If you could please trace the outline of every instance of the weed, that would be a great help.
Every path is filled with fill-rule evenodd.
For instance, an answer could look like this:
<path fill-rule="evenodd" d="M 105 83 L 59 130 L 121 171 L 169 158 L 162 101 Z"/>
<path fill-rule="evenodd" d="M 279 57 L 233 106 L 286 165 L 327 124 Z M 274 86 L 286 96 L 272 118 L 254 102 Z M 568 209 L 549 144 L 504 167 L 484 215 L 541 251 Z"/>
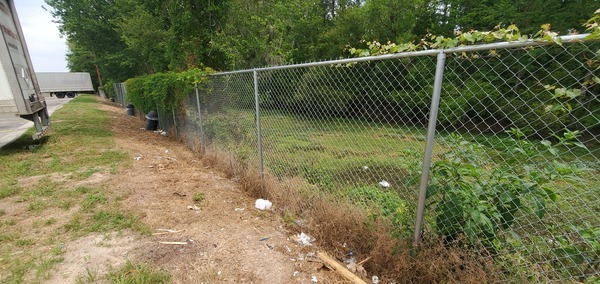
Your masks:
<path fill-rule="evenodd" d="M 64 228 L 66 231 L 77 232 L 81 231 L 83 226 L 81 219 L 81 216 L 78 214 L 76 214 L 72 216 L 70 221 L 64 225 Z"/>
<path fill-rule="evenodd" d="M 0 209 L 0 216 L 4 216 L 6 213 L 7 212 L 3 209 Z"/>
<path fill-rule="evenodd" d="M 171 277 L 168 273 L 149 266 L 145 264 L 135 264 L 128 261 L 122 268 L 117 271 L 109 273 L 108 278 L 110 283 L 120 284 L 139 283 L 169 283 Z"/>
<path fill-rule="evenodd" d="M 19 238 L 18 235 L 11 233 L 3 233 L 5 234 L 0 234 L 0 242 L 11 242 L 17 240 Z"/>
<path fill-rule="evenodd" d="M 88 193 L 94 189 L 87 187 L 85 187 L 81 186 L 83 187 L 78 187 L 73 191 L 83 194 Z"/>
<path fill-rule="evenodd" d="M 65 253 L 66 251 L 64 247 L 64 244 L 61 243 L 61 244 L 55 246 L 54 245 L 50 251 L 53 255 L 61 255 Z"/>
<path fill-rule="evenodd" d="M 50 258 L 41 260 L 37 268 L 36 274 L 36 278 L 45 280 L 49 278 L 51 275 L 51 271 L 53 267 L 59 263 L 60 263 L 65 259 L 62 257 L 52 257 Z"/>
<path fill-rule="evenodd" d="M 15 244 L 18 246 L 30 246 L 34 244 L 34 241 L 29 239 L 20 238 L 15 241 Z"/>
<path fill-rule="evenodd" d="M 95 213 L 91 217 L 89 227 L 86 229 L 92 232 L 97 232 L 118 231 L 123 229 L 134 228 L 139 225 L 137 217 L 131 214 L 103 210 Z"/>
<path fill-rule="evenodd" d="M 204 194 L 201 192 L 197 192 L 195 195 L 194 193 L 193 200 L 198 203 L 202 202 L 204 198 Z"/>
<path fill-rule="evenodd" d="M 49 197 L 53 195 L 55 193 L 56 189 L 56 184 L 53 183 L 47 180 L 42 180 L 40 184 L 36 186 L 32 189 L 28 191 L 28 195 L 32 196 Z"/>
<path fill-rule="evenodd" d="M 86 269 L 85 274 L 81 275 L 78 276 L 76 280 L 76 284 L 89 284 L 98 283 L 98 272 L 89 268 L 90 267 L 86 267 Z"/>
<path fill-rule="evenodd" d="M 44 225 L 48 226 L 56 223 L 57 222 L 56 218 L 52 217 L 49 218 L 44 221 Z"/>
<path fill-rule="evenodd" d="M 0 199 L 12 196 L 17 194 L 21 192 L 21 188 L 19 187 L 15 184 L 11 184 L 0 188 Z"/>
<path fill-rule="evenodd" d="M 16 225 L 16 220 L 12 219 L 6 219 L 8 220 L 4 220 L 0 222 L 0 225 L 12 226 Z"/>
<path fill-rule="evenodd" d="M 40 199 L 36 199 L 36 200 L 30 202 L 27 208 L 28 211 L 32 211 L 36 213 L 36 214 L 40 214 L 42 211 L 48 207 L 48 202 L 44 200 Z"/>
<path fill-rule="evenodd" d="M 81 206 L 83 211 L 84 210 L 88 210 L 93 208 L 98 204 L 105 204 L 107 200 L 107 199 L 104 195 L 100 193 L 95 193 L 97 194 L 87 194 Z"/>
<path fill-rule="evenodd" d="M 35 266 L 35 262 L 31 259 L 22 260 L 17 262 L 13 262 L 9 269 L 9 273 L 6 278 L 2 278 L 3 283 L 24 283 L 25 274 L 32 268 Z"/>
<path fill-rule="evenodd" d="M 58 207 L 66 211 L 68 211 L 73 205 L 73 201 L 71 200 L 61 200 L 58 205 Z"/>

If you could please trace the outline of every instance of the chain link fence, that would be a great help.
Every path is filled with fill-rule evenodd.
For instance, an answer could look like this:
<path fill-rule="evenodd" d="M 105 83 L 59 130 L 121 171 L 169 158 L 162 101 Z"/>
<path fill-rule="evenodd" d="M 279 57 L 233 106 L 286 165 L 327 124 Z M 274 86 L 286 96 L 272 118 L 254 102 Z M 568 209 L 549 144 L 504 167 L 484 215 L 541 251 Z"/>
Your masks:
<path fill-rule="evenodd" d="M 248 167 L 257 168 L 261 176 L 267 172 L 281 182 L 300 180 L 310 189 L 361 209 L 369 215 L 386 217 L 398 230 L 393 233 L 399 237 L 411 237 L 418 243 L 422 237 L 435 236 L 449 242 L 459 240 L 484 252 L 509 275 L 534 282 L 598 281 L 600 276 L 600 204 L 600 104 L 599 43 L 583 41 L 584 35 L 563 37 L 563 45 L 548 45 L 537 42 L 503 43 L 442 50 L 432 50 L 365 58 L 312 63 L 214 74 L 209 85 L 189 97 L 163 127 L 176 128 L 179 136 L 198 151 L 218 150 L 228 152 Z"/>
<path fill-rule="evenodd" d="M 115 102 L 122 106 L 124 108 L 125 108 L 127 104 L 126 95 L 126 88 L 125 83 L 114 83 L 113 85 L 115 96 L 114 98 Z"/>

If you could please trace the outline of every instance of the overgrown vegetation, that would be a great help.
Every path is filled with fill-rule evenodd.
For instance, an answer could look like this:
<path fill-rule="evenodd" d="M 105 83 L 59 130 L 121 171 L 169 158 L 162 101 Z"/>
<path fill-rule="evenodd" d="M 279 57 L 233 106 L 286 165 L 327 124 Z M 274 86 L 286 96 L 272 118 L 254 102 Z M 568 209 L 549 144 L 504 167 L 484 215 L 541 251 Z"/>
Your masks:
<path fill-rule="evenodd" d="M 207 68 L 203 70 L 195 68 L 180 73 L 172 72 L 150 74 L 152 75 L 141 76 L 129 79 L 126 83 L 128 101 L 144 112 L 152 110 L 171 110 L 179 106 L 182 100 L 194 92 L 196 87 L 202 88 L 206 88 L 205 84 L 208 80 L 209 76 L 212 72 L 211 68 Z"/>
<path fill-rule="evenodd" d="M 64 245 L 70 238 L 85 236 L 91 233 L 106 233 L 130 230 L 147 233 L 148 229 L 132 214 L 122 210 L 119 203 L 120 194 L 102 186 L 92 187 L 80 186 L 73 188 L 66 185 L 84 181 L 94 175 L 109 175 L 130 164 L 127 153 L 116 150 L 110 129 L 111 124 L 109 115 L 99 108 L 100 104 L 94 96 L 79 96 L 52 114 L 52 127 L 50 132 L 39 141 L 31 141 L 29 133 L 0 149 L 0 200 L 3 210 L 0 224 L 2 245 L 0 249 L 0 282 L 7 283 L 42 282 L 47 280 L 56 266 L 61 263 L 66 249 Z M 21 213 L 19 207 L 27 208 Z"/>
<path fill-rule="evenodd" d="M 491 51 L 489 55 L 482 53 L 459 55 L 449 68 L 474 73 L 472 82 L 459 76 L 461 72 L 449 73 L 440 111 L 441 132 L 428 192 L 430 214 L 426 221 L 430 230 L 425 236 L 444 239 L 448 249 L 460 243 L 494 261 L 512 281 L 543 281 L 569 278 L 595 282 L 598 256 L 593 239 L 598 228 L 597 221 L 580 220 L 581 216 L 593 216 L 594 196 L 598 194 L 597 167 L 597 120 L 594 109 L 587 106 L 599 104 L 596 98 L 598 84 L 593 73 L 597 65 L 596 46 L 592 42 L 590 46 L 556 47 L 507 52 Z M 317 233 L 324 237 L 323 244 L 337 251 L 342 227 L 362 236 L 376 233 L 361 231 L 360 226 L 372 224 L 381 217 L 390 222 L 387 233 L 402 238 L 411 235 L 414 215 L 411 195 L 420 174 L 419 153 L 423 147 L 423 132 L 396 125 L 420 125 L 412 119 L 427 114 L 431 90 L 420 87 L 430 86 L 420 74 L 425 69 L 434 69 L 428 59 L 415 58 L 397 63 L 360 63 L 347 66 L 290 69 L 268 73 L 259 83 L 261 98 L 261 129 L 266 168 L 279 179 L 298 177 L 309 185 L 287 195 L 299 195 L 309 199 L 302 209 L 285 213 L 285 218 L 303 217 L 314 218 Z M 238 87 L 246 80 L 245 75 L 222 75 L 219 79 L 221 99 L 207 103 L 211 114 L 205 118 L 205 133 L 216 147 L 232 153 L 242 165 L 254 165 L 255 140 L 253 112 L 240 103 L 246 93 Z M 356 217 L 360 222 L 336 222 L 318 217 L 324 214 L 314 205 L 313 194 L 336 204 L 342 198 L 359 207 L 366 216 Z M 514 84 L 514 74 L 503 79 L 496 71 L 515 64 L 523 57 L 533 59 L 525 68 L 535 68 L 535 62 L 545 55 L 578 58 L 573 66 L 553 66 L 529 71 Z M 486 124 L 489 118 L 500 123 L 500 129 L 513 128 L 505 134 L 496 130 L 479 127 L 469 131 L 457 127 L 466 123 Z M 520 39 L 520 35 L 499 31 L 468 35 L 464 38 L 490 36 L 490 40 Z M 557 42 L 554 34 L 544 27 L 538 40 Z M 459 43 L 441 38 L 434 47 L 452 47 Z M 389 92 L 396 88 L 406 96 L 384 95 L 376 91 Z M 374 253 L 372 245 L 355 248 L 370 255 Z M 481 134 L 489 131 L 498 133 L 496 138 Z M 286 207 L 294 208 L 293 199 L 285 201 Z M 536 265 L 536 262 L 553 260 L 550 265 Z M 402 78 L 397 84 L 383 78 Z M 374 111 L 384 111 L 384 117 L 370 114 Z M 478 61 L 478 54 L 487 57 L 484 61 Z M 586 213 L 577 213 L 573 208 L 583 209 Z M 542 83 L 536 78 L 550 78 Z M 587 141 L 590 150 L 581 141 Z M 577 198 L 571 198 L 575 189 Z M 344 235 L 343 240 L 353 239 Z"/>
<path fill-rule="evenodd" d="M 558 236 L 577 236 L 577 231 L 572 231 L 569 224 L 581 217 L 581 212 L 572 208 L 584 208 L 588 213 L 598 189 L 597 166 L 582 164 L 573 154 L 578 153 L 585 156 L 594 151 L 577 142 L 577 133 L 568 132 L 555 138 L 557 142 L 526 139 L 521 132 L 514 128 L 509 135 L 493 136 L 442 132 L 437 135 L 438 142 L 428 195 L 429 200 L 426 238 L 445 237 L 447 244 L 453 247 L 458 241 L 493 257 L 513 279 L 542 280 L 584 274 L 578 267 L 588 267 L 583 270 L 595 269 L 580 255 L 587 255 L 593 260 L 598 258 L 592 242 L 581 241 L 570 250 L 577 264 L 555 263 L 553 267 L 539 267 L 537 272 L 544 275 L 531 276 L 532 271 L 523 269 L 524 265 L 535 266 L 536 259 L 555 259 L 564 255 L 564 250 L 557 250 L 539 242 Z M 339 253 L 339 243 L 352 238 L 347 234 L 372 235 L 374 231 L 358 232 L 356 228 L 385 220 L 387 233 L 402 240 L 413 237 L 415 194 L 421 172 L 422 150 L 424 146 L 424 129 L 420 129 L 342 119 L 323 121 L 263 111 L 261 118 L 265 165 L 278 182 L 266 182 L 267 194 L 283 204 L 288 219 L 318 218 L 314 225 L 326 245 Z M 245 175 L 244 167 L 256 168 L 256 138 L 253 134 L 253 112 L 229 110 L 225 113 L 206 120 L 205 129 L 212 140 L 213 150 L 219 149 L 233 154 L 227 157 L 218 157 L 232 175 Z M 324 213 L 315 209 L 315 199 L 324 199 L 336 204 L 343 200 L 361 211 L 360 217 L 349 226 L 350 234 L 338 232 L 347 220 L 334 221 L 320 216 Z M 259 197 L 266 197 L 259 183 L 246 186 Z M 515 236 L 531 233 L 539 234 L 539 240 L 523 240 Z M 371 244 L 356 250 L 367 255 L 384 252 L 374 252 Z M 578 223 L 587 230 L 594 230 L 594 221 Z M 545 248 L 545 256 L 526 252 Z M 387 189 L 377 183 L 385 179 L 391 186 Z M 570 197 L 574 189 L 579 190 L 577 200 Z M 546 226 L 547 221 L 555 225 L 550 232 Z M 232 160 L 240 164 L 236 167 L 231 167 Z M 597 154 L 587 159 L 598 159 Z M 250 172 L 248 181 L 254 181 Z"/>
<path fill-rule="evenodd" d="M 420 174 L 419 162 L 424 133 L 412 128 L 423 126 L 428 110 L 433 78 L 426 75 L 436 68 L 432 58 L 406 58 L 393 62 L 369 62 L 343 66 L 294 69 L 264 74 L 260 84 L 264 146 L 268 153 L 265 165 L 284 187 L 291 178 L 297 189 L 285 191 L 288 218 L 312 217 L 323 246 L 346 255 L 336 238 L 345 237 L 355 252 L 377 255 L 370 267 L 374 272 L 418 270 L 411 282 L 479 281 L 506 277 L 513 282 L 573 279 L 596 282 L 598 273 L 597 220 L 583 218 L 572 208 L 595 207 L 591 201 L 598 195 L 597 164 L 599 91 L 597 43 L 563 46 L 546 21 L 554 19 L 561 34 L 581 23 L 574 19 L 592 16 L 595 2 L 558 1 L 555 6 L 545 1 L 481 1 L 475 4 L 462 1 L 372 1 L 271 2 L 249 3 L 243 1 L 139 3 L 135 1 L 118 1 L 114 7 L 84 7 L 72 1 L 49 1 L 74 47 L 86 52 L 73 53 L 69 64 L 77 66 L 83 54 L 102 55 L 109 49 L 94 45 L 85 37 L 92 29 L 69 11 L 85 10 L 111 18 L 105 34 L 123 50 L 99 59 L 101 65 L 118 67 L 109 77 L 117 81 L 145 73 L 157 73 L 132 79 L 128 83 L 132 102 L 143 109 L 175 109 L 194 86 L 170 71 L 205 66 L 223 69 L 337 57 L 345 52 L 363 56 L 499 41 L 525 41 L 531 33 L 533 40 L 555 43 L 554 47 L 450 54 L 444 85 L 447 98 L 440 105 L 440 138 L 430 185 L 425 247 L 415 252 L 403 240 L 411 234 L 413 193 Z M 232 174 L 242 174 L 248 191 L 265 191 L 284 205 L 281 193 L 257 184 L 255 175 L 244 170 L 256 157 L 252 98 L 243 102 L 230 97 L 232 92 L 253 93 L 247 77 L 236 82 L 235 76 L 223 76 L 226 87 L 220 99 L 203 98 L 203 105 L 213 112 L 205 119 L 205 133 L 215 148 L 236 153 L 223 161 Z M 405 260 L 419 260 L 412 253 L 426 257 L 428 265 L 386 266 L 408 251 Z M 591 39 L 598 39 L 598 11 L 586 24 Z M 428 274 L 435 255 L 446 259 L 437 274 Z M 7 196 L 20 194 L 15 182 L 0 193 Z M 32 205 L 32 212 L 44 210 L 44 201 Z M 578 141 L 580 134 L 587 138 L 588 150 Z M 363 40 L 363 48 L 345 48 Z M 549 227 L 545 223 L 550 217 L 559 220 Z M 90 208 L 101 203 L 90 196 Z M 209 17 L 191 17 L 191 10 Z M 496 23 L 502 21 L 519 24 L 522 32 L 514 25 Z M 570 229 L 564 219 L 575 223 Z M 563 17 L 566 11 L 577 16 Z M 421 37 L 421 42 L 406 43 Z M 325 75 L 335 80 L 322 80 Z"/>

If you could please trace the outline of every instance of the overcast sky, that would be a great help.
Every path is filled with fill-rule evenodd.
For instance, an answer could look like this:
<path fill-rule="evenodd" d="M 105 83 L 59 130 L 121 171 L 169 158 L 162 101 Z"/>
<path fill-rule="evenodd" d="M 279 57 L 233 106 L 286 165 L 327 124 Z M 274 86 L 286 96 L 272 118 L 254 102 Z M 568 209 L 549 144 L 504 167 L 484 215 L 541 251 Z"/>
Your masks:
<path fill-rule="evenodd" d="M 42 8 L 43 5 L 49 7 L 43 0 L 15 0 L 16 9 L 18 14 L 31 58 L 36 72 L 64 72 L 68 71 L 65 56 L 67 51 L 66 40 L 60 37 L 57 25 L 52 22 L 53 18 L 50 13 Z"/>

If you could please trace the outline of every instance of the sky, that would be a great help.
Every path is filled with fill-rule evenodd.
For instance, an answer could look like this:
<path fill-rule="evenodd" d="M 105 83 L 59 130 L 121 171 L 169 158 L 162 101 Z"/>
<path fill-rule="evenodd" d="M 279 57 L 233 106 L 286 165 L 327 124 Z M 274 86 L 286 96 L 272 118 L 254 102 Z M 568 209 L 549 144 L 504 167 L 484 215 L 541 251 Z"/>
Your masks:
<path fill-rule="evenodd" d="M 57 24 L 52 22 L 53 18 L 49 11 L 43 10 L 42 5 L 49 9 L 51 8 L 42 0 L 15 0 L 15 5 L 25 37 L 30 56 L 36 72 L 67 72 L 66 54 L 68 49 L 66 43 L 66 39 L 60 37 Z"/>

